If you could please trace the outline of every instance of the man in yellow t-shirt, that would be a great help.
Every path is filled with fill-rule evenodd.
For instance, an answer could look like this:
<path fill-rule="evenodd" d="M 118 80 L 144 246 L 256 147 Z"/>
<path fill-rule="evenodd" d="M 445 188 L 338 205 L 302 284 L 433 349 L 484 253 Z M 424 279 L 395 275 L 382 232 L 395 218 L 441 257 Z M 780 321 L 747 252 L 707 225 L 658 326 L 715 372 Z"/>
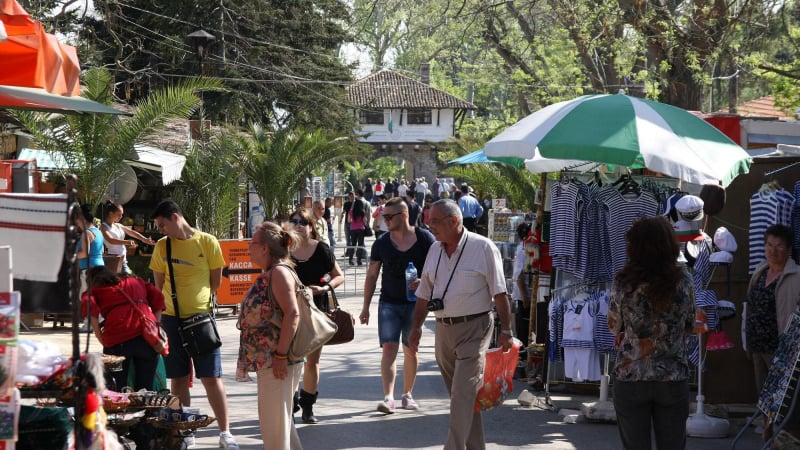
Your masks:
<path fill-rule="evenodd" d="M 180 318 L 186 318 L 199 313 L 208 313 L 212 311 L 212 299 L 221 282 L 222 270 L 225 264 L 219 243 L 214 236 L 192 228 L 185 219 L 178 205 L 173 200 L 165 200 L 158 205 L 152 216 L 158 229 L 165 237 L 157 241 L 149 266 L 153 273 L 155 284 L 165 295 L 166 309 L 162 315 L 162 324 L 167 333 L 171 350 L 165 361 L 166 375 L 171 381 L 171 392 L 179 397 L 183 406 L 190 406 L 190 364 L 194 364 L 194 371 L 203 384 L 220 430 L 220 448 L 239 450 L 239 448 L 229 430 L 226 393 L 221 378 L 221 354 L 219 348 L 210 353 L 192 357 L 184 350 L 178 330 L 179 322 L 172 298 L 172 286 L 167 258 L 167 239 L 171 239 L 171 256 Z M 193 436 L 188 436 L 187 448 L 193 445 Z"/>

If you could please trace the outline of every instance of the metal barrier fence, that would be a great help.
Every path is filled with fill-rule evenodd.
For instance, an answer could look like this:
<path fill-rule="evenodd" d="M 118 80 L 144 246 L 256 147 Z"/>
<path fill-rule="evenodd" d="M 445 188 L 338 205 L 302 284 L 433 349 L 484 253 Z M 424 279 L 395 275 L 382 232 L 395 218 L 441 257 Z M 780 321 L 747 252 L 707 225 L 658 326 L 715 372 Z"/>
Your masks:
<path fill-rule="evenodd" d="M 350 246 L 336 245 L 335 250 L 335 256 L 344 275 L 344 283 L 337 288 L 337 294 L 352 296 L 363 296 L 364 288 L 364 283 L 369 263 L 369 253 L 371 246 L 371 242 L 365 245 L 364 250 L 367 256 L 362 261 L 362 265 L 349 265 L 348 257 L 344 255 L 347 250 L 352 249 L 354 253 L 353 260 L 357 260 L 355 255 L 358 250 L 358 246 Z"/>

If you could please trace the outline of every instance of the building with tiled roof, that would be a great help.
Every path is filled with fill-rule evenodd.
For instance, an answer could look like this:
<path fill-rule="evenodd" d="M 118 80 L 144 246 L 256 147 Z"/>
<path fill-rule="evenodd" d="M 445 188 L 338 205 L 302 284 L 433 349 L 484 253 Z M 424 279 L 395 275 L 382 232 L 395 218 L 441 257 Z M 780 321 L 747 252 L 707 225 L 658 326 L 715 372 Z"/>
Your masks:
<path fill-rule="evenodd" d="M 355 107 L 355 113 L 359 125 L 356 131 L 360 141 L 372 145 L 376 151 L 375 157 L 392 156 L 404 161 L 405 178 L 425 177 L 432 182 L 438 171 L 435 144 L 451 140 L 456 133 L 456 126 L 468 111 L 477 109 L 476 105 L 429 85 L 430 69 L 429 64 L 423 64 L 420 69 L 420 81 L 391 70 L 385 69 L 358 80 L 347 88 L 348 99 Z"/>
<path fill-rule="evenodd" d="M 456 122 L 469 110 L 478 109 L 475 105 L 434 87 L 428 84 L 429 76 L 427 67 L 423 67 L 420 81 L 391 70 L 385 69 L 358 80 L 348 87 L 347 91 L 350 102 L 357 107 L 357 116 L 360 127 L 359 133 L 362 142 L 377 144 L 408 144 L 426 142 L 443 142 L 448 140 L 454 135 Z"/>
<path fill-rule="evenodd" d="M 775 97 L 771 95 L 762 97 L 756 99 L 741 103 L 736 108 L 736 114 L 744 118 L 779 120 L 797 120 L 791 109 L 783 109 L 775 104 Z M 726 109 L 717 111 L 717 113 L 727 114 L 729 110 Z"/>

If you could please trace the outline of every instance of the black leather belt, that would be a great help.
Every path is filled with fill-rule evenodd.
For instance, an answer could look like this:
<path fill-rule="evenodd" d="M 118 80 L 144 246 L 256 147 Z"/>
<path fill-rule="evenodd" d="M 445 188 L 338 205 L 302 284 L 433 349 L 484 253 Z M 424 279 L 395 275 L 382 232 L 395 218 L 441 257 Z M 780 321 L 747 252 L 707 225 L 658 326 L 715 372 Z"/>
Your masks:
<path fill-rule="evenodd" d="M 487 315 L 488 311 L 483 312 L 464 316 L 450 317 L 437 317 L 436 320 L 437 322 L 446 324 L 451 325 L 460 323 L 464 323 L 483 316 Z"/>

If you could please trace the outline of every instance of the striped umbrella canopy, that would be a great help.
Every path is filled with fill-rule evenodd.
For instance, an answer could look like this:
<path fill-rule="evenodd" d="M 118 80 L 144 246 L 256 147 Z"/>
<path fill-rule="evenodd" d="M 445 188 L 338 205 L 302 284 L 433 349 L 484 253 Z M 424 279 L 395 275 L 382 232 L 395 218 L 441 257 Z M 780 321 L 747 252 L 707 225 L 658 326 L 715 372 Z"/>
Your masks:
<path fill-rule="evenodd" d="M 447 166 L 472 164 L 495 163 L 502 163 L 519 167 L 523 161 L 519 158 L 513 158 L 515 157 L 507 158 L 503 157 L 491 158 L 491 159 L 486 156 L 483 149 L 480 149 L 454 159 L 447 162 Z"/>
<path fill-rule="evenodd" d="M 516 157 L 526 160 L 526 166 L 536 172 L 560 170 L 589 162 L 613 164 L 634 168 L 646 168 L 666 175 L 697 184 L 716 182 L 726 186 L 737 176 L 748 172 L 752 160 L 747 152 L 721 132 L 699 117 L 683 109 L 649 100 L 619 94 L 615 95 L 588 95 L 550 105 L 526 117 L 510 127 L 485 144 L 484 151 L 489 158 L 502 157 Z M 540 170 L 536 161 L 546 168 Z"/>

